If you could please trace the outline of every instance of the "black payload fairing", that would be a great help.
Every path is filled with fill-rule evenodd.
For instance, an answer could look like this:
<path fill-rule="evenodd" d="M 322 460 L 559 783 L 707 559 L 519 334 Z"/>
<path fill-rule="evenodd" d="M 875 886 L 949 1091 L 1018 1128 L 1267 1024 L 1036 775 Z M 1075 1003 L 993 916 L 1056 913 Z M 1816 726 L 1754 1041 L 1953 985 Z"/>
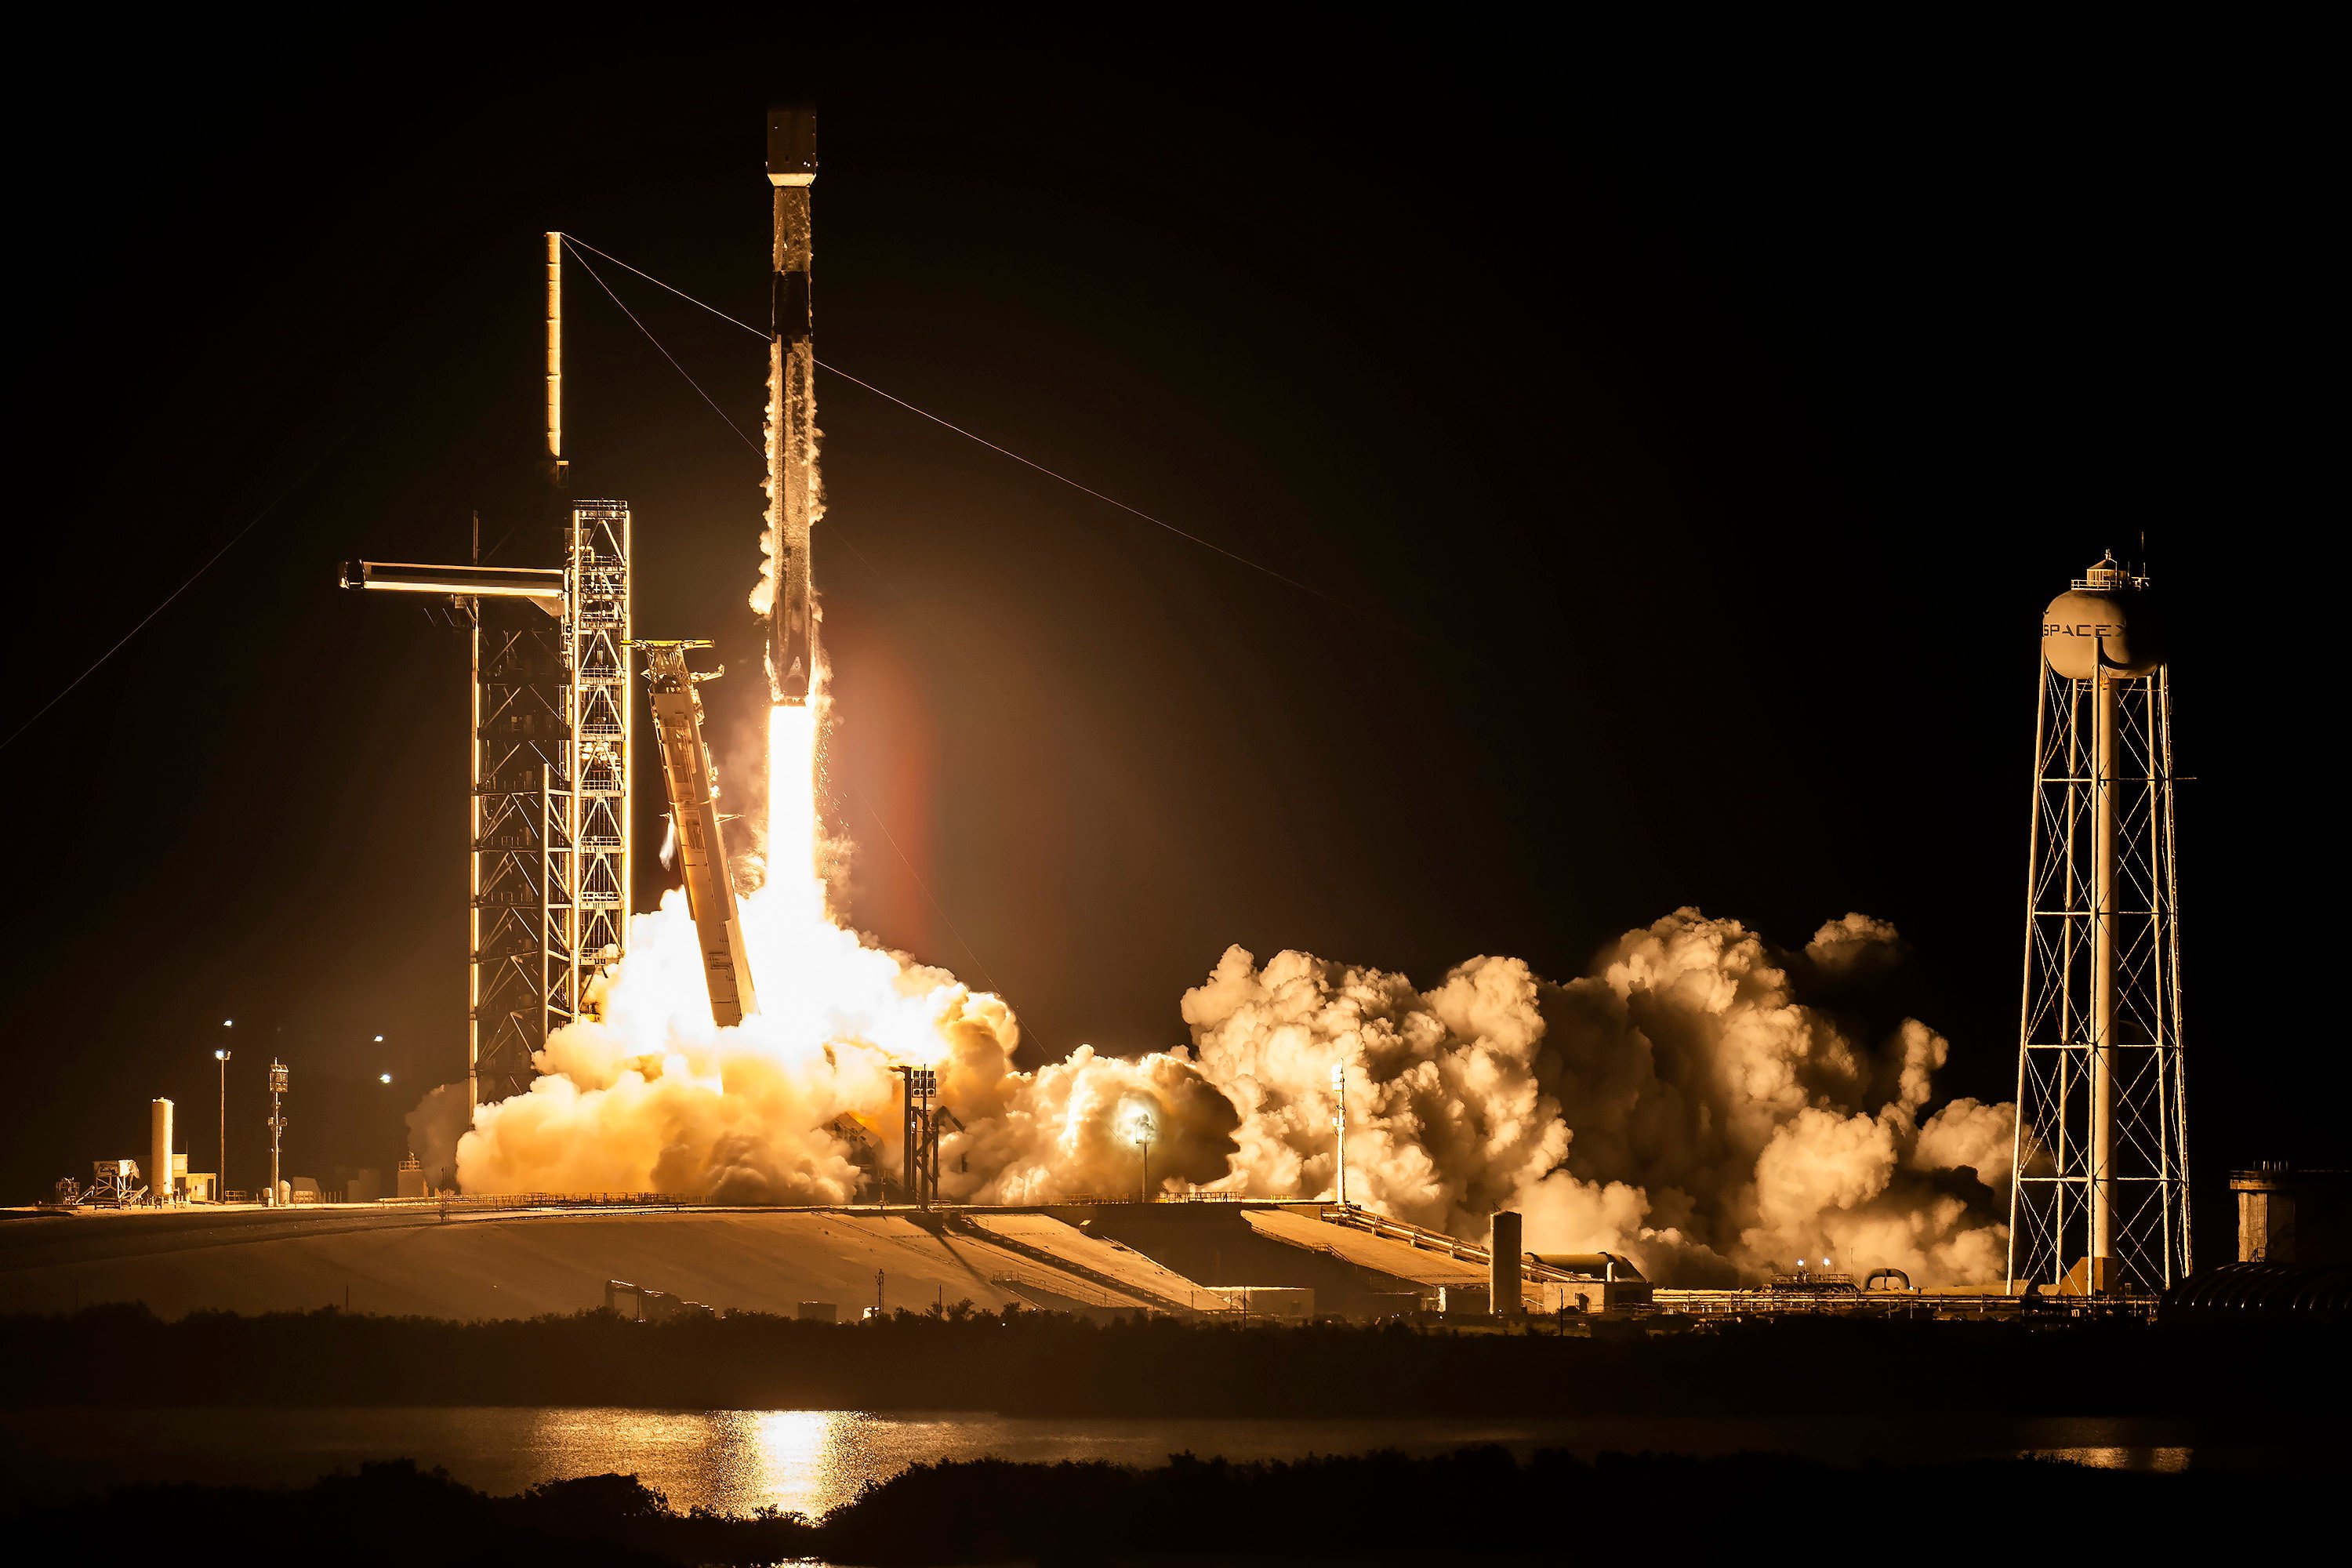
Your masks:
<path fill-rule="evenodd" d="M 822 496 L 816 459 L 811 288 L 811 197 L 815 168 L 815 111 L 808 106 L 782 106 L 769 111 L 767 165 L 773 203 L 772 308 L 767 444 L 772 626 L 767 658 L 772 696 L 777 702 L 800 705 L 808 700 L 815 664 L 809 541 Z"/>

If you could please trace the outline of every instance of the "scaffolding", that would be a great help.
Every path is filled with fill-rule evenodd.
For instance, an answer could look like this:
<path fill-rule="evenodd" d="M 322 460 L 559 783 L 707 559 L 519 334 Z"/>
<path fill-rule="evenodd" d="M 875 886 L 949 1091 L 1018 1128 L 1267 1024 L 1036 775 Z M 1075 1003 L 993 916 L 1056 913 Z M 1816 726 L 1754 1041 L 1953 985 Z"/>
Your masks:
<path fill-rule="evenodd" d="M 542 795 L 543 938 L 541 943 L 541 1037 L 594 1010 L 593 981 L 626 948 L 631 817 L 627 792 L 635 708 L 630 698 L 630 511 L 625 501 L 586 500 L 573 505 L 566 535 L 565 600 L 562 627 L 565 755 L 561 768 L 550 768 Z"/>
<path fill-rule="evenodd" d="M 471 624 L 474 655 L 468 1077 L 472 1104 L 524 1093 L 536 1074 L 532 1059 L 552 1032 L 594 1011 L 593 982 L 626 949 L 632 831 L 628 793 L 635 720 L 629 691 L 631 513 L 625 501 L 593 499 L 573 503 L 564 530 L 565 566 L 530 574 L 531 595 L 460 595 L 457 600 Z M 549 614 L 534 626 L 483 598 L 531 596 Z M 387 569 L 362 563 L 370 572 L 362 586 L 384 586 Z"/>

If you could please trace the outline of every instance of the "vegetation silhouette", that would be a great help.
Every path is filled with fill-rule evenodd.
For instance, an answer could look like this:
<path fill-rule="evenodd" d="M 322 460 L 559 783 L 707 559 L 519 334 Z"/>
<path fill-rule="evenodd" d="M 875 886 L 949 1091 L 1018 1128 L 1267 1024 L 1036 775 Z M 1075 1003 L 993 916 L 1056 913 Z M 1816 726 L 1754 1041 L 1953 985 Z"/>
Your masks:
<path fill-rule="evenodd" d="M 971 1410 L 1036 1415 L 1674 1415 L 1874 1413 L 2293 1417 L 2294 1412 L 2345 1407 L 2352 1384 L 2338 1331 L 2322 1324 L 2100 1321 L 1948 1322 L 1805 1317 L 1724 1321 L 1687 1331 L 1562 1336 L 1549 1331 L 1460 1332 L 1411 1325 L 1231 1326 L 1143 1318 L 1107 1321 L 1035 1311 L 900 1314 L 840 1326 L 750 1313 L 639 1324 L 608 1313 L 470 1322 L 318 1312 L 249 1317 L 204 1312 L 166 1322 L 138 1306 L 97 1306 L 69 1316 L 0 1316 L 0 1406 L 310 1405 L 570 1405 L 746 1409 Z"/>
<path fill-rule="evenodd" d="M 2109 1471 L 2034 1460 L 1849 1469 L 1759 1455 L 1708 1459 L 1610 1455 L 1590 1462 L 1547 1451 L 1523 1464 L 1490 1447 L 1420 1458 L 1392 1453 L 1237 1464 L 1180 1454 L 1160 1468 L 980 1461 L 919 1464 L 814 1521 L 796 1514 L 678 1512 L 634 1476 L 604 1475 L 551 1482 L 509 1497 L 488 1496 L 408 1461 L 368 1466 L 290 1491 L 177 1485 L 123 1488 L 88 1501 L 30 1510 L 9 1528 L 46 1560 L 131 1561 L 135 1553 L 229 1542 L 246 1561 L 373 1564 L 635 1565 L 767 1563 L 791 1559 L 877 1565 L 1026 1561 L 1065 1568 L 1116 1563 L 1555 1562 L 1593 1552 L 1876 1541 L 1927 1557 L 2000 1552 L 2032 1520 L 2098 1518 L 2103 1546 L 2124 1552 L 2165 1546 L 2182 1524 L 2260 1507 L 2268 1527 L 2315 1516 L 2326 1489 L 2274 1473 Z"/>

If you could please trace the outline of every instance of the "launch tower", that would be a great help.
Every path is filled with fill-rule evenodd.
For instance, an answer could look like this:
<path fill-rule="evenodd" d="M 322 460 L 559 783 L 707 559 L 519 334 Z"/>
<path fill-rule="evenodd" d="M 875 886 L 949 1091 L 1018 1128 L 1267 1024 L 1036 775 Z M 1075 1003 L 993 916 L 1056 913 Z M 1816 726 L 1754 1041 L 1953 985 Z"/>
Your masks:
<path fill-rule="evenodd" d="M 467 1082 L 469 1106 L 525 1092 L 536 1074 L 531 1059 L 551 1032 L 590 1010 L 589 983 L 626 947 L 632 840 L 629 784 L 635 707 L 629 699 L 631 510 L 625 500 L 562 500 L 561 234 L 546 235 L 546 410 L 542 466 L 557 490 L 562 563 L 541 568 L 481 565 L 478 526 L 472 563 L 440 565 L 360 561 L 343 566 L 345 588 L 425 594 L 445 598 L 467 623 L 473 647 L 469 752 L 469 945 Z"/>
<path fill-rule="evenodd" d="M 2027 1281 L 2068 1294 L 2155 1293 L 2186 1276 L 2190 1267 L 2168 672 L 2147 579 L 2107 556 L 2075 581 L 2043 615 L 2028 900 L 2009 1270 L 2012 1289 Z"/>

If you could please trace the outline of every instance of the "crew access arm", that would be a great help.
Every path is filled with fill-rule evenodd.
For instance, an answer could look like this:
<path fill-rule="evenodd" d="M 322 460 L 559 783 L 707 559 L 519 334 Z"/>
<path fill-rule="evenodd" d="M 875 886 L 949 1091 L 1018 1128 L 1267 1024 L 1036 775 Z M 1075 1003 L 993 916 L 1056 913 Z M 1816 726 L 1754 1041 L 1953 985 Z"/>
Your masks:
<path fill-rule="evenodd" d="M 646 654 L 651 701 L 691 918 L 696 925 L 715 1022 L 732 1026 L 758 1011 L 736 898 L 725 854 L 715 774 L 702 733 L 702 714 L 697 684 L 717 674 L 699 675 L 687 669 L 686 650 L 707 642 L 636 642 Z"/>

